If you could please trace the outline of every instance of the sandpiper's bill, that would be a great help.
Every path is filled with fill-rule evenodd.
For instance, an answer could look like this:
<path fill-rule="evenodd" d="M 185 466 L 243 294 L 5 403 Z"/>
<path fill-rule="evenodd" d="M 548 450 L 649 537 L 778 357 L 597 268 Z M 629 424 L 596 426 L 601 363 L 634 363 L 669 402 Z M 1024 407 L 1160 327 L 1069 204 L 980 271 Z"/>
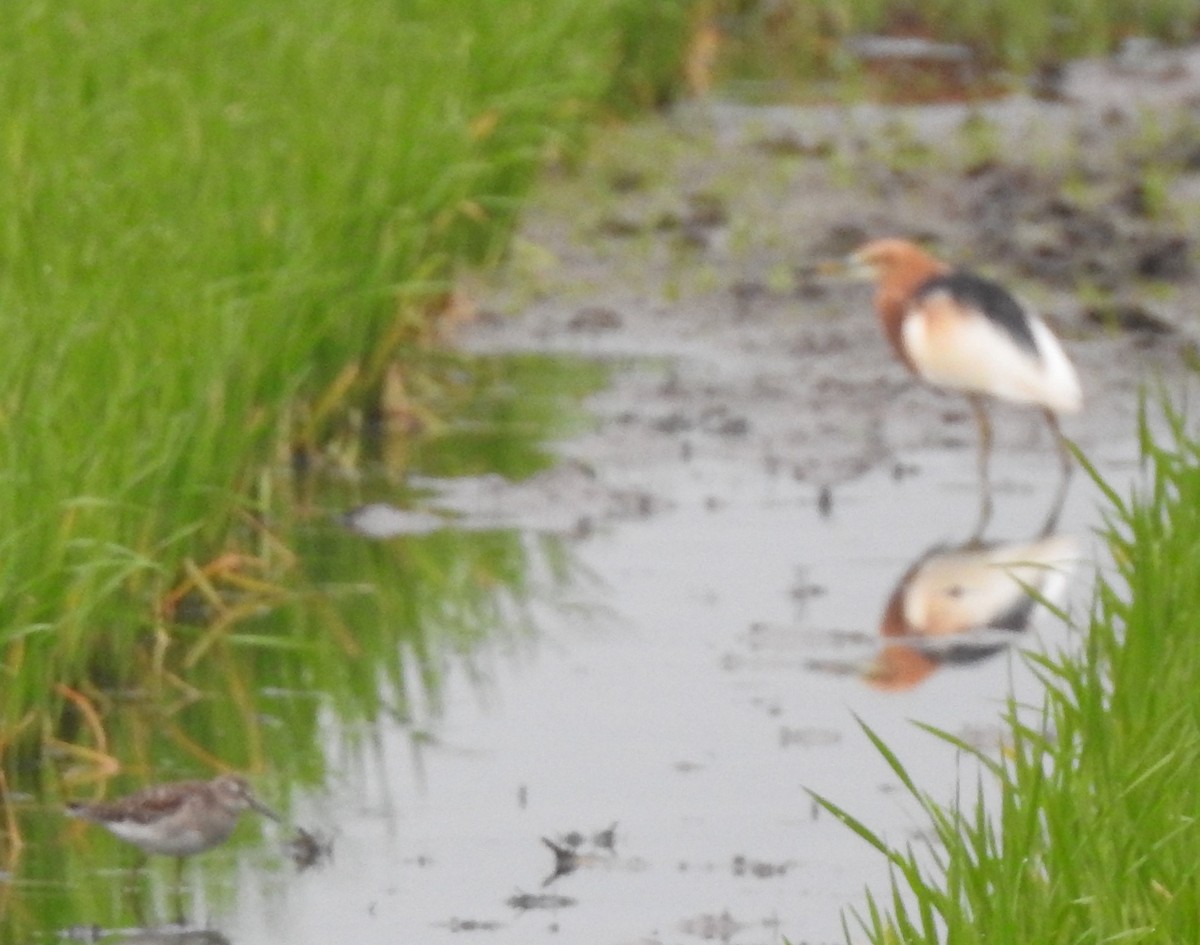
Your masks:
<path fill-rule="evenodd" d="M 154 785 L 130 795 L 107 802 L 69 804 L 68 814 L 98 824 L 148 854 L 163 854 L 181 858 L 205 851 L 225 841 L 233 831 L 242 812 L 251 809 L 279 822 L 279 815 L 256 798 L 247 782 L 237 775 L 222 775 L 207 781 L 191 780 Z"/>

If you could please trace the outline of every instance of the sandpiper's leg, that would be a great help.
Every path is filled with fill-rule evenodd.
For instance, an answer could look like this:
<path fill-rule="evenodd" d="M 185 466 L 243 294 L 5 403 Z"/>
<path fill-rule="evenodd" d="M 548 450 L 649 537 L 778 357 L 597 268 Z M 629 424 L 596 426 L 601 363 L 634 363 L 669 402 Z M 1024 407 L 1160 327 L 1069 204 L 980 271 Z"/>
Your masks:
<path fill-rule="evenodd" d="M 989 464 L 992 441 L 992 429 L 984 398 L 980 395 L 970 394 L 968 398 L 974 412 L 979 430 L 979 442 L 980 508 L 979 518 L 973 536 L 974 541 L 980 539 L 990 520 L 992 512 L 992 501 L 989 472 Z"/>
<path fill-rule="evenodd" d="M 146 927 L 146 914 L 140 873 L 147 861 L 145 854 L 139 854 L 138 858 L 131 864 L 125 878 L 124 887 L 124 893 L 128 907 L 136 922 L 142 927 Z"/>
<path fill-rule="evenodd" d="M 174 920 L 179 927 L 186 925 L 187 920 L 185 915 L 183 898 L 184 894 L 184 856 L 175 857 L 176 865 L 174 891 L 175 913 Z"/>
<path fill-rule="evenodd" d="M 1043 408 L 1043 415 L 1054 436 L 1064 478 L 1069 477 L 1074 470 L 1073 458 L 1061 429 L 1057 416 L 1053 411 Z"/>

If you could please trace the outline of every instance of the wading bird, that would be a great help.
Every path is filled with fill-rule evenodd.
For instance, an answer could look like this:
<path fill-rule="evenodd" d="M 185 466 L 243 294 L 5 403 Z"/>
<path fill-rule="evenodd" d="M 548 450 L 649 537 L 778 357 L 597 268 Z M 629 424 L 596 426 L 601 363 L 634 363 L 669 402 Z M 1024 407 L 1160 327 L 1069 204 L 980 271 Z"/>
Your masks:
<path fill-rule="evenodd" d="M 134 845 L 144 853 L 176 856 L 182 864 L 182 858 L 205 851 L 225 841 L 233 831 L 242 812 L 251 809 L 279 822 L 280 816 L 257 799 L 245 779 L 234 775 L 222 775 L 208 781 L 192 780 L 153 785 L 133 794 L 107 802 L 69 804 L 67 810 L 70 815 L 103 826 L 117 837 Z"/>
<path fill-rule="evenodd" d="M 989 397 L 1040 407 L 1056 439 L 1065 482 L 1071 470 L 1071 457 L 1059 428 L 1058 414 L 1078 412 L 1083 402 L 1077 374 L 1058 341 L 1044 322 L 999 284 L 968 271 L 951 267 L 906 239 L 887 238 L 870 241 L 849 256 L 842 268 L 876 283 L 875 305 L 885 334 L 895 354 L 911 372 L 932 385 L 963 392 L 968 397 L 980 428 L 979 467 L 984 490 L 984 521 L 990 513 L 988 466 L 992 437 L 985 398 Z"/>

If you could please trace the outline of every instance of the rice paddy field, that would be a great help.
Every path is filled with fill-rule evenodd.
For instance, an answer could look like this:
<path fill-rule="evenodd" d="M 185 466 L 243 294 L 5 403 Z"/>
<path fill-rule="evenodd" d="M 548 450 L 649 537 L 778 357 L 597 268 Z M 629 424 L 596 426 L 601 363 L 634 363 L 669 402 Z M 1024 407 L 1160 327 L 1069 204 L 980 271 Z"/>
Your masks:
<path fill-rule="evenodd" d="M 494 5 L 417 2 L 205 4 L 180 12 L 158 4 L 20 3 L 0 23 L 0 111 L 4 113 L 0 309 L 5 339 L 0 397 L 3 437 L 0 544 L 0 744 L 9 750 L 61 714 L 67 686 L 100 669 L 121 678 L 138 641 L 167 630 L 171 589 L 223 554 L 227 572 L 260 582 L 247 593 L 266 593 L 283 571 L 263 528 L 273 497 L 263 488 L 262 471 L 278 461 L 308 462 L 343 426 L 376 409 L 387 365 L 399 397 L 418 397 L 426 377 L 414 353 L 457 269 L 501 253 L 524 191 L 546 161 L 565 159 L 578 144 L 582 119 L 608 86 L 618 46 L 613 3 L 528 2 Z"/>
<path fill-rule="evenodd" d="M 309 485 L 313 474 L 333 479 L 345 506 L 374 499 L 364 465 L 401 490 L 413 471 L 524 478 L 552 465 L 541 443 L 584 422 L 577 403 L 606 382 L 603 368 L 563 358 L 468 361 L 439 343 L 439 326 L 471 308 L 456 291 L 462 272 L 504 259 L 527 192 L 550 166 L 566 174 L 605 124 L 720 82 L 820 80 L 799 95 L 860 95 L 888 81 L 846 57 L 846 38 L 878 31 L 967 44 L 995 74 L 1015 75 L 1072 55 L 1110 51 L 1131 34 L 1184 42 L 1198 27 L 1195 5 L 1178 0 L 1143 3 L 756 3 L 743 0 L 525 0 L 488 4 L 457 0 L 269 0 L 168 6 L 148 0 L 19 0 L 0 19 L 0 756 L 2 928 L 16 936 L 46 923 L 9 899 L 7 876 L 61 877 L 49 822 L 19 828 L 13 809 L 79 794 L 118 772 L 141 780 L 198 766 L 264 771 L 295 785 L 320 783 L 331 763 L 302 752 L 319 725 L 315 705 L 284 700 L 267 726 L 255 693 L 324 690 L 347 717 L 377 719 L 411 700 L 437 711 L 441 652 L 468 652 L 486 634 L 521 641 L 532 573 L 561 581 L 571 566 L 554 540 L 534 546 L 507 533 L 441 533 L 414 547 L 369 546 L 336 558 L 307 524 L 323 512 Z M 830 796 L 824 800 L 893 864 L 896 881 L 847 932 L 876 942 L 1193 941 L 1200 937 L 1193 788 L 1200 756 L 1195 679 L 1197 451 L 1171 406 L 1173 440 L 1142 439 L 1150 475 L 1140 495 L 1111 494 L 1110 540 L 1121 574 L 1098 591 L 1084 658 L 1045 659 L 1046 704 L 1010 707 L 1011 753 L 985 765 L 1004 788 L 999 820 L 928 797 L 884 743 L 878 748 L 919 797 L 938 828 L 934 858 L 891 848 Z M 101 891 L 80 881 L 51 906 L 64 925 Z M 480 432 L 483 416 L 529 434 L 497 441 Z"/>

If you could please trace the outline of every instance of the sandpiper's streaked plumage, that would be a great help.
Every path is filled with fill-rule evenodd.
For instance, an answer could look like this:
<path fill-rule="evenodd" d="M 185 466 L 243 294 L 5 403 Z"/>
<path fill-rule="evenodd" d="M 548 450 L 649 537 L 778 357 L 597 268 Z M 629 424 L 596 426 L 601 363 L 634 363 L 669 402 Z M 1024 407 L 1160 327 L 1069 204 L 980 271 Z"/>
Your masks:
<path fill-rule="evenodd" d="M 277 813 L 257 799 L 245 779 L 234 775 L 221 775 L 209 781 L 189 780 L 150 786 L 133 794 L 107 802 L 69 804 L 68 814 L 101 825 L 117 837 L 134 845 L 145 853 L 185 857 L 208 850 L 226 840 L 233 831 L 242 812 L 252 809 L 276 821 L 282 820 Z"/>

